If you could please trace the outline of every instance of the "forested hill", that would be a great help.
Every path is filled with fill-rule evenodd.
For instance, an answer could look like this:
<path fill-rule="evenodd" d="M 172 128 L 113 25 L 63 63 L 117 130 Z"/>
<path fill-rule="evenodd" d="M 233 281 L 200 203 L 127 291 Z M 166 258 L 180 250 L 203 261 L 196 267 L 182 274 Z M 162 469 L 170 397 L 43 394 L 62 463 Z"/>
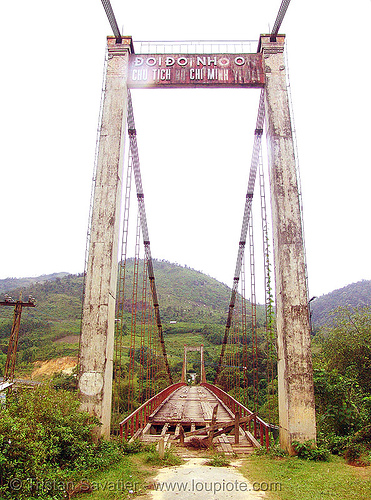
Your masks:
<path fill-rule="evenodd" d="M 213 278 L 193 269 L 174 264 L 167 261 L 154 260 L 154 269 L 156 280 L 156 285 L 160 303 L 161 315 L 165 321 L 175 320 L 180 321 L 202 322 L 210 323 L 225 324 L 227 316 L 231 292 L 229 287 Z M 133 260 L 129 258 L 127 269 L 127 274 L 128 288 L 131 289 L 134 270 L 133 265 Z"/>
<path fill-rule="evenodd" d="M 58 278 L 62 278 L 70 274 L 66 272 L 61 272 L 59 273 L 55 273 L 47 275 L 43 275 L 36 277 L 14 278 L 10 277 L 5 279 L 0 279 L 0 293 L 8 293 L 13 290 L 21 288 L 28 287 L 36 283 L 42 284 L 48 281 L 52 281 Z"/>
<path fill-rule="evenodd" d="M 225 324 L 231 292 L 229 287 L 213 278 L 193 269 L 161 260 L 154 260 L 154 268 L 162 318 L 166 322 L 171 320 Z M 83 280 L 82 274 L 76 276 L 63 272 L 31 278 L 9 278 L 0 280 L 0 298 L 7 292 L 16 299 L 22 290 L 25 300 L 31 293 L 36 299 L 38 305 L 36 309 L 28 312 L 27 316 L 46 321 L 55 321 L 79 319 L 81 311 L 81 300 Z M 313 325 L 316 330 L 331 320 L 331 312 L 341 306 L 357 307 L 371 304 L 371 280 L 362 280 L 331 292 L 315 299 L 311 304 Z M 127 266 L 127 276 L 126 280 L 129 290 L 132 284 L 134 270 L 133 260 L 129 259 Z M 7 310 L 0 311 L 0 318 L 10 318 L 13 312 L 8 308 L 2 308 Z M 126 292 L 126 300 L 131 302 L 131 294 Z"/>
<path fill-rule="evenodd" d="M 154 260 L 154 268 L 161 313 L 164 320 L 191 321 L 201 321 L 209 323 L 225 323 L 227 316 L 231 290 L 228 286 L 196 270 L 165 261 Z M 0 281 L 0 298 L 6 293 L 17 299 L 21 290 L 25 299 L 30 295 L 36 298 L 37 308 L 29 312 L 30 317 L 50 321 L 76 318 L 80 315 L 83 280 L 83 275 L 70 275 L 66 273 L 56 273 L 35 278 L 10 278 Z M 126 268 L 126 284 L 125 303 L 131 303 L 134 268 L 133 259 L 129 259 Z M 0 311 L 0 317 L 10 316 L 12 311 Z M 143 262 L 139 266 L 140 275 L 138 281 L 141 285 Z"/>
<path fill-rule="evenodd" d="M 0 301 L 6 292 L 14 299 L 18 299 L 22 291 L 24 301 L 31 295 L 36 298 L 36 308 L 25 308 L 22 314 L 18 352 L 17 369 L 21 375 L 28 376 L 34 361 L 77 356 L 81 320 L 83 275 L 74 275 L 63 273 L 57 273 L 46 277 L 0 280 Z M 207 344 L 212 351 L 213 347 L 212 342 L 216 345 L 220 342 L 227 317 L 231 291 L 229 287 L 198 271 L 157 259 L 154 263 L 154 268 L 161 315 L 165 335 L 171 335 L 172 342 L 167 346 L 171 351 L 173 362 L 179 361 L 176 355 L 180 350 L 179 346 L 190 341 L 190 334 L 193 339 L 196 331 L 198 342 Z M 0 307 L 0 376 L 4 368 L 13 318 L 13 307 Z M 128 260 L 126 267 L 126 288 L 124 304 L 125 315 L 129 315 L 132 307 L 134 266 L 133 260 Z M 139 264 L 138 292 L 137 300 L 141 300 L 141 293 L 144 265 L 142 260 Z M 177 334 L 179 338 L 175 341 Z"/>
<path fill-rule="evenodd" d="M 316 330 L 325 324 L 331 322 L 331 312 L 340 307 L 350 306 L 351 307 L 359 307 L 371 305 L 371 280 L 364 280 L 350 284 L 342 288 L 333 291 L 317 298 L 311 303 L 313 325 Z"/>

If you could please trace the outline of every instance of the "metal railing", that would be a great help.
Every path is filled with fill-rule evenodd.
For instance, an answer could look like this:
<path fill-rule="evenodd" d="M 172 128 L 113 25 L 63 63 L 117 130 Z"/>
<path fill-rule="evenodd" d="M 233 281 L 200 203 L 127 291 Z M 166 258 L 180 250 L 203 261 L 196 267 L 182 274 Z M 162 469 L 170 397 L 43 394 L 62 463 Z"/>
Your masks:
<path fill-rule="evenodd" d="M 267 450 L 269 449 L 269 433 L 271 429 L 271 426 L 239 402 L 230 395 L 221 389 L 209 383 L 202 383 L 201 385 L 209 390 L 231 410 L 235 414 L 238 410 L 240 418 L 245 416 L 254 415 L 252 419 L 248 424 L 250 432 L 254 435 L 255 439 L 260 441 L 261 446 L 265 445 Z"/>
<path fill-rule="evenodd" d="M 258 42 L 258 40 L 227 40 L 223 41 L 197 40 L 192 41 L 188 40 L 182 40 L 180 41 L 134 41 L 134 49 L 136 54 L 222 54 L 256 53 Z"/>
<path fill-rule="evenodd" d="M 119 423 L 121 440 L 124 436 L 124 427 L 125 429 L 125 437 L 126 441 L 129 437 L 133 437 L 136 432 L 147 424 L 150 416 L 171 394 L 181 387 L 187 385 L 187 384 L 180 382 L 166 387 L 165 389 L 148 400 L 123 420 Z"/>
<path fill-rule="evenodd" d="M 125 437 L 126 440 L 134 436 L 139 429 L 143 429 L 148 422 L 151 414 L 172 394 L 181 387 L 188 385 L 180 382 L 167 387 L 148 400 L 123 420 L 119 424 L 121 440 Z M 253 434 L 254 438 L 260 441 L 261 446 L 265 446 L 269 450 L 269 433 L 272 429 L 270 424 L 267 423 L 223 390 L 209 383 L 202 383 L 201 386 L 207 388 L 235 414 L 239 412 L 240 418 L 252 415 L 254 416 L 248 424 L 248 430 Z"/>

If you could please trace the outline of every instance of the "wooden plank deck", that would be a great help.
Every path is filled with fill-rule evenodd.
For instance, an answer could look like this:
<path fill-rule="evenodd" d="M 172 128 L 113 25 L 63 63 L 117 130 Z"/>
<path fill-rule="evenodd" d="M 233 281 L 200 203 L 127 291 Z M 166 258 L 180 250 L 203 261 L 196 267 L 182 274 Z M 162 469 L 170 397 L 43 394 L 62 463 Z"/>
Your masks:
<path fill-rule="evenodd" d="M 149 421 L 145 428 L 142 432 L 136 433 L 137 438 L 149 443 L 156 443 L 161 437 L 165 438 L 168 447 L 172 444 L 179 443 L 178 437 L 181 425 L 186 432 L 197 430 L 202 427 L 210 426 L 215 406 L 217 406 L 216 420 L 216 424 L 228 422 L 234 419 L 234 414 L 210 391 L 204 387 L 200 386 L 186 386 L 178 389 L 149 417 Z M 253 444 L 246 433 L 240 427 L 239 444 L 234 444 L 234 429 L 232 434 L 224 434 L 214 439 L 213 444 L 217 447 L 218 451 L 222 451 L 227 454 L 250 454 L 253 450 Z M 191 437 L 185 438 L 185 443 L 191 439 Z"/>

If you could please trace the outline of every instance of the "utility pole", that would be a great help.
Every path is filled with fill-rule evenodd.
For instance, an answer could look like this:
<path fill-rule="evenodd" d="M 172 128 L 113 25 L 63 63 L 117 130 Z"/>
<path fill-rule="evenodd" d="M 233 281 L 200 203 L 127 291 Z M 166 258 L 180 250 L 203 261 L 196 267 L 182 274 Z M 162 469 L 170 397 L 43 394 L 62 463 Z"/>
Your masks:
<path fill-rule="evenodd" d="M 5 300 L 0 302 L 0 306 L 14 306 L 14 316 L 12 328 L 8 347 L 7 356 L 4 373 L 4 382 L 13 382 L 14 376 L 16 357 L 17 348 L 18 344 L 20 323 L 21 319 L 21 315 L 23 307 L 36 307 L 36 300 L 30 296 L 27 303 L 22 301 L 22 292 L 19 298 L 20 299 L 16 301 L 9 296 L 5 294 Z"/>

